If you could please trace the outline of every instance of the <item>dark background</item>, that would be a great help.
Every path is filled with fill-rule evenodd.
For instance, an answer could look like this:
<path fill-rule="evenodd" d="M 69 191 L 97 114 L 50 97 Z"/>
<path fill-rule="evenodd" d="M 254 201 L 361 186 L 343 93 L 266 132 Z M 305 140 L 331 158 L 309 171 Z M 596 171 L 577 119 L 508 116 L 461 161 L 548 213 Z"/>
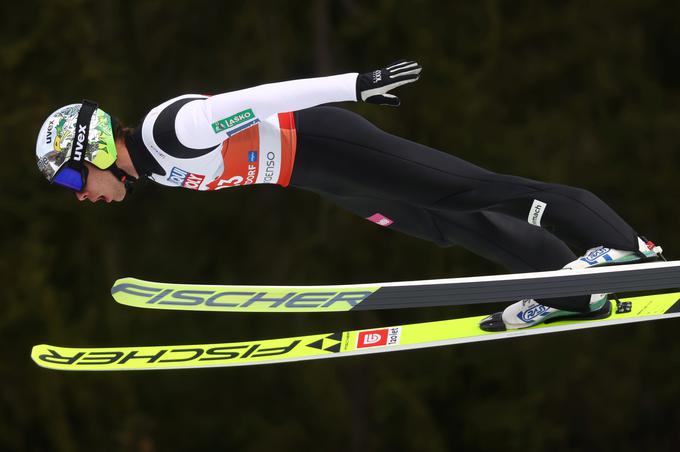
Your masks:
<path fill-rule="evenodd" d="M 150 345 L 239 341 L 369 327 L 491 312 L 500 306 L 292 316 L 189 313 L 136 310 L 115 304 L 108 294 L 112 282 L 122 275 L 176 282 L 259 284 L 324 284 L 496 274 L 503 270 L 460 249 L 445 249 L 375 226 L 305 192 L 266 186 L 201 193 L 146 185 L 123 203 L 114 205 L 80 203 L 70 194 L 49 185 L 35 168 L 34 137 L 48 112 L 87 96 L 130 125 L 163 100 L 185 93 L 216 93 L 287 79 L 371 70 L 401 57 L 415 58 L 425 66 L 420 82 L 400 90 L 401 108 L 345 104 L 390 132 L 445 150 L 496 171 L 589 188 L 611 204 L 638 230 L 664 246 L 669 258 L 678 259 L 677 205 L 680 158 L 680 3 L 676 1 L 416 1 L 302 0 L 286 2 L 246 1 L 52 1 L 1 2 L 2 29 L 0 33 L 2 166 L 0 201 L 0 343 L 0 449 L 10 451 L 178 451 L 211 450 L 450 451 L 678 450 L 680 442 L 680 355 L 677 351 L 679 322 L 674 320 L 478 344 L 332 360 L 245 368 L 117 373 L 65 373 L 40 369 L 29 358 L 31 346 L 40 343 L 70 346 Z"/>

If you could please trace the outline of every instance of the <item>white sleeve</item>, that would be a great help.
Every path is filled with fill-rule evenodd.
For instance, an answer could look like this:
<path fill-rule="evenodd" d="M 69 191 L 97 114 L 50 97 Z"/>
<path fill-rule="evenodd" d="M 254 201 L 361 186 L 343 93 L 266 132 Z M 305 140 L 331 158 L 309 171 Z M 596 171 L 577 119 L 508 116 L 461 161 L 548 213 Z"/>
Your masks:
<path fill-rule="evenodd" d="M 217 95 L 202 100 L 192 101 L 183 106 L 178 112 L 175 125 L 178 139 L 186 146 L 194 148 L 202 148 L 216 145 L 244 129 L 274 114 L 300 110 L 331 102 L 356 101 L 356 80 L 359 73 L 350 73 L 334 76 L 304 79 L 273 83 Z"/>

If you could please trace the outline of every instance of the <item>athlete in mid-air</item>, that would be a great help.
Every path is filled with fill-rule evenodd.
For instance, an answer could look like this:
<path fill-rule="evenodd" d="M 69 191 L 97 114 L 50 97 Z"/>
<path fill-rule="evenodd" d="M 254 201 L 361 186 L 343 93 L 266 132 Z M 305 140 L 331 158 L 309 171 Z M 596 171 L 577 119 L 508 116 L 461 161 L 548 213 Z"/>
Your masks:
<path fill-rule="evenodd" d="M 36 152 L 39 169 L 50 182 L 73 190 L 80 201 L 121 201 L 140 176 L 162 185 L 205 191 L 256 184 L 276 184 L 310 190 L 383 227 L 394 229 L 445 246 L 460 245 L 513 271 L 542 271 L 659 259 L 661 248 L 644 239 L 600 198 L 586 190 L 490 172 L 454 156 L 384 132 L 360 116 L 345 109 L 320 105 L 354 100 L 397 107 L 399 99 L 389 92 L 398 86 L 418 80 L 422 69 L 415 61 L 401 61 L 376 71 L 273 83 L 212 96 L 190 94 L 176 97 L 152 109 L 136 128 L 125 128 L 89 100 L 59 108 L 46 119 L 38 135 Z M 529 327 L 553 318 L 596 318 L 608 315 L 607 293 L 545 300 L 521 300 L 482 321 L 480 327 L 493 331 Z M 579 259 L 570 246 L 584 255 Z"/>

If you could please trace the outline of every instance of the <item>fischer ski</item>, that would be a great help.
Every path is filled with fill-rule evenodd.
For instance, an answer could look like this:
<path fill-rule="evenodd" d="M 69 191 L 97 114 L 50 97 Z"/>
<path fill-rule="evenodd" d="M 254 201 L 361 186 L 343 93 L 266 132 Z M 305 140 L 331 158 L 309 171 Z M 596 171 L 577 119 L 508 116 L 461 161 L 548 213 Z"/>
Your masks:
<path fill-rule="evenodd" d="M 42 367 L 60 370 L 93 371 L 144 370 L 220 367 L 278 363 L 388 352 L 525 336 L 676 317 L 680 317 L 680 292 L 643 296 L 616 301 L 610 301 L 612 312 L 608 318 L 593 320 L 562 320 L 525 329 L 500 332 L 486 332 L 481 330 L 478 325 L 483 316 L 402 325 L 362 330 L 346 331 L 305 336 L 231 343 L 101 348 L 67 348 L 48 345 L 36 345 L 32 351 L 32 359 Z"/>
<path fill-rule="evenodd" d="M 151 282 L 133 278 L 123 278 L 116 281 L 111 291 L 113 297 L 118 303 L 141 308 L 199 311 L 266 312 L 332 312 L 358 310 L 392 309 L 501 302 L 530 298 L 551 298 L 575 295 L 670 289 L 680 289 L 680 261 L 670 261 L 597 267 L 593 268 L 475 277 L 348 285 L 289 286 L 201 285 Z"/>

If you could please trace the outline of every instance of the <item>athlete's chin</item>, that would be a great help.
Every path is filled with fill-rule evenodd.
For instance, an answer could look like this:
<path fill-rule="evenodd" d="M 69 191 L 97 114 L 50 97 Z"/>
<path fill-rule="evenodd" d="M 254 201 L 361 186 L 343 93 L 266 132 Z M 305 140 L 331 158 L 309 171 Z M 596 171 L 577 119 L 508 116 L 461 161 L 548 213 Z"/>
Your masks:
<path fill-rule="evenodd" d="M 120 191 L 118 191 L 112 196 L 107 199 L 108 204 L 109 203 L 113 201 L 116 202 L 120 202 L 124 200 L 126 196 L 127 192 L 124 190 Z"/>

